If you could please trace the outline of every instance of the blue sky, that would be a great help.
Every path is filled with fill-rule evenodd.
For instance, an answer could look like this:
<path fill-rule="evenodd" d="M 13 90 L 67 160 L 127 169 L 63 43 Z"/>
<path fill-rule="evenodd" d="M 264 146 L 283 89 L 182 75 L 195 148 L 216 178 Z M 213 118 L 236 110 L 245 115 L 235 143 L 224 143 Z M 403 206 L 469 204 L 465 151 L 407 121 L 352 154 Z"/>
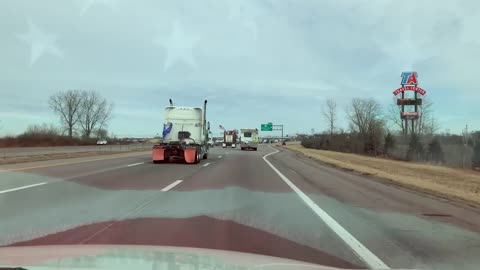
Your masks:
<path fill-rule="evenodd" d="M 327 127 L 321 116 L 321 106 L 326 98 L 334 98 L 339 105 L 339 126 L 346 128 L 344 108 L 353 97 L 373 97 L 386 107 L 392 100 L 392 91 L 399 87 L 401 71 L 415 70 L 419 74 L 419 86 L 427 90 L 427 97 L 434 102 L 434 109 L 442 130 L 460 131 L 467 123 L 470 130 L 480 129 L 480 95 L 478 91 L 477 72 L 480 61 L 480 36 L 476 33 L 480 23 L 480 4 L 475 1 L 451 1 L 440 4 L 436 1 L 304 0 L 155 0 L 139 1 L 117 0 L 47 0 L 43 1 L 8 0 L 0 2 L 0 60 L 0 136 L 18 134 L 30 124 L 49 123 L 58 124 L 58 120 L 48 107 L 47 98 L 57 91 L 69 89 L 97 90 L 115 104 L 114 115 L 108 130 L 120 136 L 152 136 L 162 131 L 163 109 L 171 98 L 179 105 L 201 106 L 204 98 L 209 100 L 208 116 L 213 127 L 239 128 L 256 127 L 267 121 L 285 125 L 286 133 L 321 131 Z"/>

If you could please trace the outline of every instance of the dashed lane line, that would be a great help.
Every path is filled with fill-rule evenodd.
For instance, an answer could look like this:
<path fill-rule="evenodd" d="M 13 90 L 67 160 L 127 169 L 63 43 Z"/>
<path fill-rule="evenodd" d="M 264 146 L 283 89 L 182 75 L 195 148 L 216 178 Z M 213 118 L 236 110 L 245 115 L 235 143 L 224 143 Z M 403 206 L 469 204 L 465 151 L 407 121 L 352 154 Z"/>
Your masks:
<path fill-rule="evenodd" d="M 44 183 L 40 183 L 24 186 L 11 189 L 5 190 L 0 191 L 0 194 L 2 194 L 15 191 L 21 190 L 37 186 L 39 186 L 47 184 L 46 182 L 42 182 Z"/>
<path fill-rule="evenodd" d="M 138 162 L 140 163 L 136 163 L 127 165 L 127 167 L 130 167 L 144 164 L 146 162 Z"/>
<path fill-rule="evenodd" d="M 182 182 L 184 181 L 182 180 L 176 180 L 176 181 L 167 186 L 160 191 L 164 192 L 168 191 L 172 189 L 176 186 Z"/>

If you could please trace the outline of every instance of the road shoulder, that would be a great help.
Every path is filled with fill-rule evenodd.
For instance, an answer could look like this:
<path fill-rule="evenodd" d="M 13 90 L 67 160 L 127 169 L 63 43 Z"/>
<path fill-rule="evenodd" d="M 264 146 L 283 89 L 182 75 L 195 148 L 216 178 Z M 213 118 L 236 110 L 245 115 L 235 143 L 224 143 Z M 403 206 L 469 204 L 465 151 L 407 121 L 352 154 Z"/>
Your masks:
<path fill-rule="evenodd" d="M 281 148 L 295 152 L 299 156 L 317 163 L 352 173 L 353 174 L 368 177 L 368 179 L 416 192 L 426 195 L 435 197 L 441 200 L 448 200 L 465 206 L 474 207 L 480 209 L 480 174 L 476 172 L 430 165 L 390 160 L 329 151 L 310 149 L 306 149 L 298 145 L 290 145 Z"/>

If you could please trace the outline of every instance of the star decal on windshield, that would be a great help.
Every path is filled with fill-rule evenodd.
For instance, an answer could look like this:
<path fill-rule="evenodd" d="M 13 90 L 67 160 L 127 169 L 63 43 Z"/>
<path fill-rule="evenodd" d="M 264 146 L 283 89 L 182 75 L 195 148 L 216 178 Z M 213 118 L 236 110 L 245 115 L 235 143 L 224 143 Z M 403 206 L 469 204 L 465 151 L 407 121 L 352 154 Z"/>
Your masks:
<path fill-rule="evenodd" d="M 155 43 L 160 45 L 165 48 L 166 52 L 166 58 L 164 64 L 164 72 L 179 62 L 186 64 L 192 68 L 197 68 L 197 64 L 194 57 L 193 52 L 194 47 L 196 46 L 199 40 L 198 36 L 193 35 L 189 35 L 185 33 L 182 26 L 180 22 L 176 21 L 173 25 L 173 29 L 169 37 L 162 39 L 158 39 L 154 40 Z"/>
<path fill-rule="evenodd" d="M 43 31 L 32 22 L 28 19 L 28 32 L 23 34 L 17 34 L 18 39 L 24 42 L 30 46 L 30 66 L 36 63 L 40 57 L 44 56 L 45 54 L 49 54 L 58 57 L 63 57 L 63 52 L 59 48 L 56 43 L 57 38 L 53 35 L 47 33 Z"/>

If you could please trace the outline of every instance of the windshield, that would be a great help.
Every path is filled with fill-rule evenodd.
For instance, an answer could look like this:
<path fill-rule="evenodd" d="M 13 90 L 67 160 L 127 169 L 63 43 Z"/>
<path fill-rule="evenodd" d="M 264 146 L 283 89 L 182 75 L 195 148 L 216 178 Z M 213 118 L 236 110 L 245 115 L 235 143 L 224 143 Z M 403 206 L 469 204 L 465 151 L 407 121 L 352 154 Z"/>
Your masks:
<path fill-rule="evenodd" d="M 480 59 L 480 3 L 472 0 L 445 1 L 381 0 L 164 0 L 160 1 L 96 0 L 4 0 L 0 4 L 0 249 L 6 257 L 13 247 L 63 246 L 71 248 L 113 246 L 177 247 L 212 251 L 224 261 L 233 260 L 229 252 L 279 259 L 338 268 L 403 269 L 480 269 L 480 95 L 477 82 Z M 231 267 L 254 263 L 256 259 L 228 261 Z M 22 256 L 32 259 L 42 254 L 30 247 Z"/>

